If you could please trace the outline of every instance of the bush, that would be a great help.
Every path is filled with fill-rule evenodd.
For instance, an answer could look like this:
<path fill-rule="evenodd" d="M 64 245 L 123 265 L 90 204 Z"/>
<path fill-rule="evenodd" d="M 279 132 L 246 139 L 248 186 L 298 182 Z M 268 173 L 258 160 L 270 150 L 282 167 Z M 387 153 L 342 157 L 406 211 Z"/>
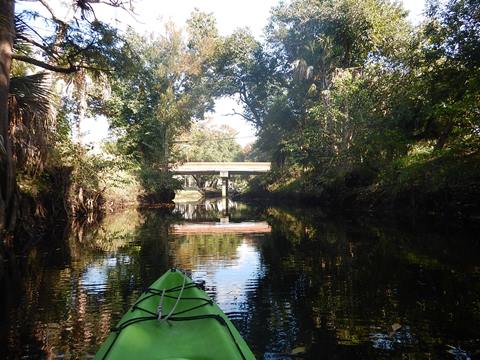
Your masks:
<path fill-rule="evenodd" d="M 150 204 L 154 204 L 171 202 L 175 196 L 175 190 L 181 189 L 182 185 L 181 181 L 173 178 L 171 173 L 166 171 L 153 168 L 143 168 L 139 170 L 139 178 L 145 192 L 141 194 L 139 200 L 143 203 Z"/>

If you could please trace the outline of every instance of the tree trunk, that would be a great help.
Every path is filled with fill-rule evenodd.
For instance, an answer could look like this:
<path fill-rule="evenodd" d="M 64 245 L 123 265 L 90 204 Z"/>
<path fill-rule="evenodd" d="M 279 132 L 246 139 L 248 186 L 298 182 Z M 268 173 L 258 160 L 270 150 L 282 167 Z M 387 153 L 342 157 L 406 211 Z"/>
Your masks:
<path fill-rule="evenodd" d="M 452 121 L 449 121 L 445 128 L 443 130 L 438 139 L 434 149 L 438 151 L 443 149 L 453 128 L 454 125 Z"/>
<path fill-rule="evenodd" d="M 86 72 L 82 69 L 75 74 L 76 97 L 78 101 L 78 116 L 76 124 L 77 140 L 78 145 L 84 145 L 83 132 L 83 127 L 86 116 L 87 108 L 88 107 L 87 100 L 87 83 Z"/>
<path fill-rule="evenodd" d="M 169 128 L 168 123 L 166 126 L 165 124 L 164 141 L 164 171 L 167 172 L 168 172 L 169 168 L 168 169 L 169 161 Z"/>
<path fill-rule="evenodd" d="M 14 165 L 12 151 L 12 145 L 9 132 L 9 125 L 8 102 L 10 82 L 10 74 L 12 58 L 14 31 L 14 0 L 0 0 L 0 236 L 7 228 L 7 224 L 11 224 L 10 220 L 13 210 L 12 208 L 15 189 L 15 180 Z"/>

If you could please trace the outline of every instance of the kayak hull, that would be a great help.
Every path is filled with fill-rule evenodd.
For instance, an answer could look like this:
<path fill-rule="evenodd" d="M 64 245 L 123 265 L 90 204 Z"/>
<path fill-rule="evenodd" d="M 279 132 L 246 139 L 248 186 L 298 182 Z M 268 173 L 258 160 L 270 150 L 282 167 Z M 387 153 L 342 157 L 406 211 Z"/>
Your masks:
<path fill-rule="evenodd" d="M 110 359 L 114 360 L 129 359 L 187 360 L 246 359 L 255 359 L 253 354 L 232 323 L 215 303 L 185 275 L 180 271 L 173 269 L 166 273 L 151 285 L 149 289 L 143 293 L 129 311 L 125 314 L 101 347 L 95 356 L 96 360 Z M 159 304 L 161 309 L 160 320 L 158 314 Z"/>

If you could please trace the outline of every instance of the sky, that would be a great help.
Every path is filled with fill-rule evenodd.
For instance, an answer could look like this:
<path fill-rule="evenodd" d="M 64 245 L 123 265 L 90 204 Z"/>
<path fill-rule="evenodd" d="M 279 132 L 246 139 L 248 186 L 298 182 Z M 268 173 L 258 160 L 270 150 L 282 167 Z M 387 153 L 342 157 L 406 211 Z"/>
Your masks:
<path fill-rule="evenodd" d="M 240 27 L 248 27 L 254 36 L 261 40 L 264 27 L 267 25 L 271 8 L 278 3 L 278 0 L 244 0 L 240 1 L 226 0 L 136 0 L 134 4 L 136 14 L 135 18 L 118 9 L 113 9 L 104 5 L 97 5 L 96 11 L 99 18 L 110 17 L 111 21 L 121 26 L 128 24 L 141 33 L 162 32 L 164 23 L 170 20 L 179 26 L 183 26 L 191 13 L 196 7 L 202 11 L 213 13 L 217 21 L 218 30 L 221 35 L 229 35 L 236 29 Z M 217 125 L 227 124 L 235 129 L 238 133 L 236 141 L 243 146 L 255 140 L 255 129 L 249 124 L 245 122 L 241 116 L 227 116 L 234 108 L 237 112 L 241 112 L 241 106 L 237 104 L 236 100 L 231 98 L 221 98 L 216 101 L 215 111 L 206 115 L 214 119 L 213 123 Z M 100 118 L 85 123 L 85 141 L 90 142 L 97 142 L 108 136 L 108 124 L 105 118 Z M 403 0 L 404 7 L 410 12 L 409 18 L 412 23 L 420 22 L 425 0 Z"/>

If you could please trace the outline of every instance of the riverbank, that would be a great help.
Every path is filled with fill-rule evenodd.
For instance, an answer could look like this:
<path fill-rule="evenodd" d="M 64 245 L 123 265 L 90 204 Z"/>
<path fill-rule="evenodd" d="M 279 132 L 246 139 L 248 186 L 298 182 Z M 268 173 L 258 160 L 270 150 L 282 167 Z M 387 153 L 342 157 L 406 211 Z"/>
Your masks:
<path fill-rule="evenodd" d="M 474 189 L 467 188 L 439 189 L 431 192 L 427 189 L 416 187 L 400 192 L 395 192 L 379 186 L 371 186 L 360 188 L 324 188 L 318 192 L 284 191 L 249 192 L 238 195 L 236 199 L 250 203 L 266 202 L 275 205 L 287 203 L 298 206 L 320 207 L 328 213 L 355 213 L 385 217 L 399 216 L 404 217 L 435 217 L 480 222 L 480 193 Z"/>
<path fill-rule="evenodd" d="M 295 178 L 288 174 L 277 172 L 265 177 L 258 179 L 251 184 L 249 191 L 237 197 L 245 201 L 268 201 L 275 204 L 292 203 L 297 205 L 318 206 L 331 213 L 362 213 L 385 217 L 391 216 L 412 217 L 435 217 L 459 220 L 480 221 L 480 181 L 479 154 L 478 155 L 442 157 L 422 162 L 414 162 L 402 166 L 392 167 L 380 173 L 372 174 L 364 170 L 353 171 L 328 179 L 320 179 L 312 174 L 303 174 Z"/>

